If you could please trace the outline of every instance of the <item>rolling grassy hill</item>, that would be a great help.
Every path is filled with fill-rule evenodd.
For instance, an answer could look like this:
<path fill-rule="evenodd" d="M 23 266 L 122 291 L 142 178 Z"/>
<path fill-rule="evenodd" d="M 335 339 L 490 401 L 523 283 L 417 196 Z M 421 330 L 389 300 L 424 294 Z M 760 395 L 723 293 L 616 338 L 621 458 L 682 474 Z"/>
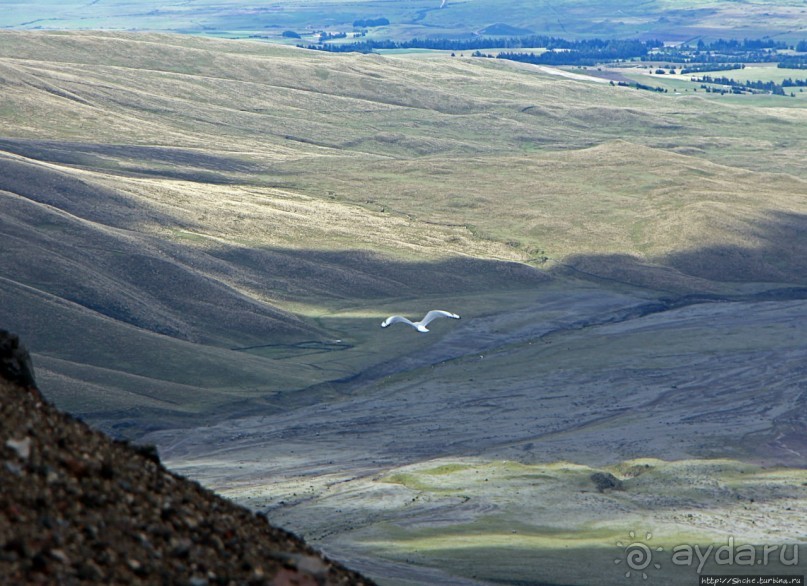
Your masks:
<path fill-rule="evenodd" d="M 151 34 L 3 32 L 0 36 L 0 156 L 2 204 L 4 324 L 28 338 L 67 407 L 86 414 L 132 408 L 132 414 L 208 413 L 243 400 L 355 375 L 401 350 L 373 350 L 378 334 L 364 332 L 398 300 L 462 298 L 481 306 L 505 292 L 524 290 L 569 270 L 671 293 L 729 293 L 805 284 L 807 250 L 802 231 L 807 205 L 804 171 L 804 109 L 756 103 L 728 104 L 693 96 L 664 96 L 544 74 L 536 69 L 476 59 L 330 55 L 262 44 Z M 115 390 L 121 398 L 89 400 L 74 390 L 77 379 Z M 334 339 L 350 346 L 333 369 L 317 363 L 334 352 Z M 187 385 L 202 385 L 206 391 L 188 402 Z M 164 384 L 186 399 L 171 398 L 160 391 Z"/>
<path fill-rule="evenodd" d="M 644 92 L 522 65 L 443 55 L 332 55 L 262 44 L 154 34 L 4 32 L 0 38 L 0 325 L 21 335 L 32 351 L 42 392 L 68 410 L 120 435 L 155 440 L 171 466 L 299 531 L 364 571 L 394 584 L 529 580 L 537 574 L 560 583 L 583 556 L 598 567 L 573 574 L 574 583 L 622 584 L 625 571 L 614 571 L 615 542 L 647 527 L 667 549 L 679 542 L 712 543 L 730 534 L 755 545 L 796 534 L 804 505 L 804 290 L 807 284 L 807 189 L 804 100 L 752 96 L 729 100 L 703 95 Z M 377 326 L 389 313 L 419 314 L 432 306 L 456 310 L 465 320 L 436 322 L 430 335 Z M 624 481 L 625 492 L 597 493 L 589 475 L 606 469 Z M 662 573 L 669 583 L 692 583 L 694 576 L 666 565 Z"/>

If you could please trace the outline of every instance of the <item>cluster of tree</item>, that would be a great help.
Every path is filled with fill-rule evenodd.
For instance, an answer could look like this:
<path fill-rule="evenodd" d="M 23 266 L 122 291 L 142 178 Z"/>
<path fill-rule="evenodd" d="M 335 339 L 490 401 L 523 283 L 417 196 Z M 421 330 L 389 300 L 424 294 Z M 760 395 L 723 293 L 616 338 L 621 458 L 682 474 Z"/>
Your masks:
<path fill-rule="evenodd" d="M 710 71 L 720 71 L 742 69 L 746 68 L 744 63 L 705 63 L 703 64 L 688 65 L 681 70 L 681 74 L 698 73 Z"/>
<path fill-rule="evenodd" d="M 699 40 L 696 46 L 698 50 L 723 51 L 751 51 L 764 49 L 785 50 L 790 47 L 785 43 L 768 38 L 758 39 L 746 39 L 741 40 L 731 39 L 719 39 L 710 43 L 705 43 L 703 40 Z"/>
<path fill-rule="evenodd" d="M 666 61 L 689 64 L 694 63 L 711 64 L 732 61 L 740 63 L 750 63 L 777 62 L 783 57 L 775 51 L 770 50 L 758 51 L 716 52 L 702 52 L 683 49 L 677 48 L 665 48 L 642 57 L 642 61 Z"/>
<path fill-rule="evenodd" d="M 779 68 L 797 69 L 807 69 L 807 56 L 803 55 L 794 55 L 792 56 L 785 56 L 780 59 L 778 65 Z"/>
<path fill-rule="evenodd" d="M 644 60 L 660 60 L 684 63 L 727 63 L 731 61 L 738 63 L 769 62 L 776 62 L 783 58 L 779 51 L 798 48 L 802 42 L 791 47 L 784 42 L 767 39 L 755 39 L 731 40 L 719 39 L 708 44 L 701 40 L 695 45 L 681 45 L 664 47 L 652 52 Z"/>
<path fill-rule="evenodd" d="M 749 90 L 739 87 L 721 88 L 714 88 L 710 86 L 705 85 L 701 85 L 701 88 L 705 90 L 706 93 L 718 93 L 722 95 L 729 93 L 738 94 L 753 93 Z"/>
<path fill-rule="evenodd" d="M 630 83 L 621 81 L 615 84 L 612 80 L 610 83 L 612 85 L 617 85 L 623 87 L 630 87 L 641 90 L 658 92 L 663 93 L 668 93 L 667 89 L 657 86 L 651 86 L 635 82 Z"/>
<path fill-rule="evenodd" d="M 507 52 L 500 52 L 497 58 L 536 64 L 559 65 L 579 65 L 590 66 L 605 62 L 623 60 L 629 60 L 646 54 L 648 48 L 645 42 L 635 40 L 631 41 L 612 41 L 600 46 L 583 45 L 579 47 L 559 50 L 549 50 L 540 54 L 531 53 Z"/>
<path fill-rule="evenodd" d="M 302 37 L 297 32 L 289 30 L 287 30 L 283 32 L 281 36 L 284 38 L 294 38 L 299 39 Z"/>
<path fill-rule="evenodd" d="M 389 25 L 391 23 L 387 18 L 381 17 L 374 19 L 361 19 L 353 21 L 353 28 L 370 28 Z"/>
<path fill-rule="evenodd" d="M 483 49 L 510 49 L 545 48 L 560 53 L 565 51 L 593 55 L 625 55 L 617 58 L 631 58 L 646 54 L 650 50 L 663 45 L 662 41 L 616 40 L 591 39 L 575 41 L 541 35 L 499 38 L 477 37 L 462 39 L 414 39 L 407 41 L 379 40 L 369 40 L 361 42 L 332 45 L 325 44 L 308 46 L 307 48 L 336 52 L 355 52 L 368 53 L 375 50 L 396 49 L 423 49 L 461 51 L 477 51 Z"/>
<path fill-rule="evenodd" d="M 695 45 L 681 45 L 667 48 L 661 41 L 587 39 L 574 41 L 542 35 L 531 35 L 512 37 L 489 37 L 481 36 L 459 39 L 424 38 L 405 41 L 383 40 L 368 40 L 339 44 L 332 44 L 325 42 L 333 38 L 345 38 L 336 36 L 324 38 L 321 34 L 319 43 L 305 48 L 334 52 L 353 52 L 368 53 L 378 50 L 401 49 L 424 49 L 454 51 L 476 51 L 481 56 L 481 49 L 516 49 L 543 48 L 548 50 L 540 55 L 531 53 L 512 51 L 500 54 L 500 58 L 551 65 L 571 65 L 588 66 L 610 61 L 638 59 L 647 62 L 687 63 L 683 73 L 694 73 L 744 68 L 744 63 L 765 62 L 778 62 L 780 67 L 789 67 L 807 69 L 807 55 L 784 55 L 778 52 L 790 48 L 800 51 L 807 50 L 807 41 L 802 41 L 789 48 L 785 43 L 771 39 L 718 40 L 710 43 L 700 41 Z M 386 19 L 356 21 L 353 25 L 373 26 L 369 23 L 389 24 Z"/>
<path fill-rule="evenodd" d="M 782 84 L 778 84 L 772 81 L 748 81 L 743 82 L 726 77 L 714 77 L 706 75 L 698 79 L 693 77 L 691 81 L 700 82 L 703 84 L 712 84 L 728 86 L 736 93 L 749 92 L 760 93 L 765 92 L 777 95 L 786 95 Z M 703 88 L 709 90 L 708 86 L 702 85 Z"/>
<path fill-rule="evenodd" d="M 348 36 L 346 32 L 331 33 L 325 32 L 321 32 L 319 35 L 319 41 L 320 43 L 329 41 L 330 40 L 345 38 Z"/>
<path fill-rule="evenodd" d="M 793 80 L 792 78 L 787 78 L 782 81 L 781 85 L 784 87 L 807 87 L 807 79 L 802 80 L 800 79 Z"/>

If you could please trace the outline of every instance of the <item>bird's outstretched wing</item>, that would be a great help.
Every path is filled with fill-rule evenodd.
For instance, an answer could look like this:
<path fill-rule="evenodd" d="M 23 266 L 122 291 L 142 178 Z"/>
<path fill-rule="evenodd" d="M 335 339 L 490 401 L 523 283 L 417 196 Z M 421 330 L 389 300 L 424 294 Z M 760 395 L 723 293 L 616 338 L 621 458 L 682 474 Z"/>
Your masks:
<path fill-rule="evenodd" d="M 423 318 L 420 323 L 424 326 L 428 325 L 432 321 L 438 318 L 443 317 L 449 318 L 460 319 L 459 315 L 447 311 L 439 310 L 431 310 Z"/>
<path fill-rule="evenodd" d="M 382 322 L 381 327 L 385 328 L 394 323 L 401 322 L 405 323 L 413 327 L 416 327 L 413 322 L 406 318 L 398 315 L 394 315 L 389 317 Z"/>

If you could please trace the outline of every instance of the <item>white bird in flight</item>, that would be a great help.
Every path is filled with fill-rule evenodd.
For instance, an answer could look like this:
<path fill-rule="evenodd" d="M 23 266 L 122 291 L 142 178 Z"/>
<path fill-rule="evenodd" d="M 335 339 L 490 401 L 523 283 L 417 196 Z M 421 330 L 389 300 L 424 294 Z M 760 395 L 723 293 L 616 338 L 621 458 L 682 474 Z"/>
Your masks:
<path fill-rule="evenodd" d="M 460 319 L 460 316 L 456 314 L 441 310 L 431 310 L 419 322 L 413 322 L 406 318 L 401 316 L 395 315 L 388 317 L 381 325 L 381 327 L 385 328 L 394 323 L 403 322 L 415 328 L 421 333 L 425 333 L 429 331 L 426 326 L 435 319 L 443 317 L 456 319 Z"/>

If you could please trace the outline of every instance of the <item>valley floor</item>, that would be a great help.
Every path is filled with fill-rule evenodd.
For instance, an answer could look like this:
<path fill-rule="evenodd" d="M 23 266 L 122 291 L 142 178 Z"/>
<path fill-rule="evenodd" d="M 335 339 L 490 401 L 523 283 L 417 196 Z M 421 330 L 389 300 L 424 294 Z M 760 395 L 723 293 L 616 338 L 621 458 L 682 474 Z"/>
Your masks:
<path fill-rule="evenodd" d="M 150 437 L 175 469 L 268 516 L 384 584 L 471 584 L 482 583 L 621 584 L 627 567 L 613 562 L 621 556 L 618 544 L 640 541 L 665 549 L 668 563 L 656 572 L 666 584 L 692 584 L 698 567 L 669 564 L 672 547 L 683 544 L 794 544 L 807 548 L 807 488 L 805 422 L 807 300 L 703 302 L 666 309 L 638 292 L 582 286 L 565 290 L 548 285 L 508 311 L 435 326 L 434 344 L 395 363 L 379 366 L 343 389 L 339 398 L 279 413 L 246 417 L 192 430 L 158 433 Z M 590 475 L 608 471 L 624 483 L 624 490 L 598 492 Z M 706 564 L 701 573 L 743 573 L 743 565 L 724 567 Z M 782 565 L 765 567 L 765 573 L 793 573 L 796 568 Z M 417 333 L 390 329 L 389 340 Z M 797 571 L 803 573 L 807 557 L 803 556 Z"/>
<path fill-rule="evenodd" d="M 152 33 L 2 31 L 0 43 L 0 326 L 20 334 L 32 353 L 41 391 L 59 407 L 114 435 L 156 443 L 169 466 L 268 516 L 384 584 L 620 584 L 652 574 L 663 584 L 693 585 L 697 571 L 747 573 L 747 565 L 680 567 L 668 555 L 684 544 L 800 545 L 807 543 L 807 386 L 807 253 L 806 112 L 803 96 L 727 96 L 704 92 L 669 74 L 644 76 L 670 90 L 653 93 L 591 80 L 585 71 L 563 72 L 462 56 L 339 55 L 260 43 Z M 464 317 L 436 322 L 429 335 L 379 324 L 389 314 L 418 315 L 439 307 Z M 639 569 L 626 548 L 651 544 L 658 560 Z M 786 555 L 754 569 L 794 573 Z"/>

